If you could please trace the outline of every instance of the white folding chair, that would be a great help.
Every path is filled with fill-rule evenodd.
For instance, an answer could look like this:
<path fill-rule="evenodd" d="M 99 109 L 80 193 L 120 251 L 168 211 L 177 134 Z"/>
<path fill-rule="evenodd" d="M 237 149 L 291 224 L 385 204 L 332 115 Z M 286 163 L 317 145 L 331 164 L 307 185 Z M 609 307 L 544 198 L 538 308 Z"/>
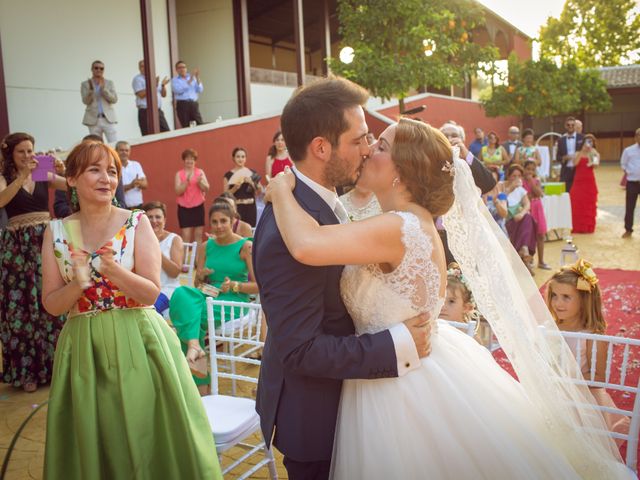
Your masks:
<path fill-rule="evenodd" d="M 194 286 L 194 273 L 197 250 L 197 242 L 194 242 L 188 243 L 184 243 L 184 257 L 183 261 L 182 270 L 184 273 L 187 280 L 187 286 Z"/>
<path fill-rule="evenodd" d="M 589 365 L 589 373 L 583 378 L 576 374 L 575 383 L 595 388 L 603 388 L 623 392 L 627 395 L 635 397 L 632 410 L 625 410 L 617 407 L 597 406 L 598 411 L 626 416 L 630 418 L 629 434 L 622 434 L 617 432 L 607 431 L 606 433 L 613 438 L 627 441 L 627 445 L 625 462 L 628 468 L 637 473 L 637 454 L 640 429 L 640 382 L 630 385 L 627 379 L 627 374 L 629 367 L 629 358 L 631 350 L 640 353 L 640 340 L 615 336 L 585 333 L 581 332 L 567 332 L 563 331 L 558 333 L 568 342 L 576 341 L 576 363 L 581 366 L 583 357 L 587 354 L 580 340 L 592 340 L 591 351 L 591 361 Z M 604 382 L 596 381 L 597 354 L 598 342 L 606 343 L 607 353 L 605 375 Z M 613 381 L 611 372 L 614 354 L 622 351 L 622 363 L 620 367 L 620 376 L 617 381 Z M 567 360 L 565 356 L 561 356 L 560 360 L 561 366 L 565 367 Z M 559 334 L 556 332 L 549 332 L 548 334 Z"/>
<path fill-rule="evenodd" d="M 235 382 L 243 383 L 251 387 L 257 384 L 260 361 L 248 356 L 264 346 L 259 337 L 261 308 L 259 304 L 216 300 L 208 297 L 206 301 L 207 308 L 211 369 L 211 394 L 202 398 L 216 444 L 217 453 L 225 475 L 233 471 L 233 479 L 246 479 L 264 466 L 268 467 L 270 478 L 277 479 L 277 475 L 273 453 L 266 445 L 260 427 L 260 420 L 255 408 L 255 401 L 249 388 L 244 397 L 236 394 L 241 389 L 236 389 Z M 244 448 L 246 452 L 228 465 L 223 465 L 222 454 L 234 447 Z M 241 475 L 237 472 L 238 468 L 251 457 L 260 454 L 264 457 Z M 215 328 L 214 315 L 214 306 L 220 308 L 222 324 L 219 328 Z M 228 381 L 231 381 L 232 395 L 220 394 L 220 379 L 224 382 L 223 386 L 229 388 Z M 224 348 L 222 352 L 218 352 L 216 347 L 220 345 Z"/>
<path fill-rule="evenodd" d="M 447 320 L 440 319 L 440 321 L 443 321 L 465 333 L 467 336 L 475 337 L 476 331 L 477 323 L 474 319 L 468 322 L 459 322 Z M 491 339 L 488 345 L 484 345 L 488 350 L 492 352 L 501 347 L 491 332 Z"/>
<path fill-rule="evenodd" d="M 472 337 L 474 336 L 476 325 L 476 321 L 470 321 L 466 323 L 440 319 L 440 321 L 443 321 L 456 328 L 462 331 L 466 334 Z"/>

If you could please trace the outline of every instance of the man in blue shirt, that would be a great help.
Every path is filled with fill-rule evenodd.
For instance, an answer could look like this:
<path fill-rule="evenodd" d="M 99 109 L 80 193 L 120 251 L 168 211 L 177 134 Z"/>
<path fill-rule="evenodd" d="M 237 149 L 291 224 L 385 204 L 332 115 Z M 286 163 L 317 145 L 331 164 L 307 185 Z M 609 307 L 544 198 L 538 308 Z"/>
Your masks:
<path fill-rule="evenodd" d="M 474 130 L 475 138 L 469 146 L 469 150 L 477 159 L 481 159 L 481 155 L 482 147 L 488 145 L 488 141 L 484 134 L 483 130 L 477 126 Z"/>
<path fill-rule="evenodd" d="M 139 73 L 132 79 L 132 87 L 136 96 L 136 105 L 138 109 L 138 123 L 143 136 L 148 134 L 147 117 L 146 81 L 144 74 L 144 60 L 139 60 Z M 163 97 L 167 95 L 166 86 L 170 81 L 168 77 L 164 78 L 160 84 L 159 77 L 157 77 L 156 82 L 158 93 L 158 107 L 160 131 L 165 132 L 170 130 L 161 106 Z"/>
<path fill-rule="evenodd" d="M 186 63 L 182 61 L 178 61 L 175 66 L 177 74 L 172 80 L 172 89 L 174 97 L 176 101 L 176 112 L 182 128 L 188 127 L 192 121 L 199 125 L 204 123 L 199 112 L 198 97 L 203 90 L 203 86 L 199 78 L 199 69 L 194 69 L 190 75 L 188 72 Z"/>

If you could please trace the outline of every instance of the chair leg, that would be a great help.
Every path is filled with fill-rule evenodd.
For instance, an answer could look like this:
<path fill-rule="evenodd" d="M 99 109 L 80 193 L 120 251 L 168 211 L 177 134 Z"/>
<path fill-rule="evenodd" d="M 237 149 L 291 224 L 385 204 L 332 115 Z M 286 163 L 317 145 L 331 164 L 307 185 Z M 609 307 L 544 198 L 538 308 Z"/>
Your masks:
<path fill-rule="evenodd" d="M 270 478 L 272 480 L 277 480 L 278 477 L 276 468 L 275 459 L 272 450 L 267 447 L 265 442 L 264 453 L 265 451 L 265 456 L 269 461 L 268 466 Z"/>

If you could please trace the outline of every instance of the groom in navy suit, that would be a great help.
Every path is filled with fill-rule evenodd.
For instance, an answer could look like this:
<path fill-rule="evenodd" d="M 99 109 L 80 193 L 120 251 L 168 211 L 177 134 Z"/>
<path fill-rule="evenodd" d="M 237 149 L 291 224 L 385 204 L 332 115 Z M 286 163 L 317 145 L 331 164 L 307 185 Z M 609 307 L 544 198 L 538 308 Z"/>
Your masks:
<path fill-rule="evenodd" d="M 328 478 L 341 388 L 343 379 L 372 379 L 400 376 L 420 366 L 419 357 L 427 356 L 430 349 L 426 315 L 415 317 L 377 334 L 354 335 L 354 325 L 341 299 L 339 284 L 343 266 L 312 267 L 298 263 L 288 252 L 277 226 L 270 203 L 265 209 L 254 236 L 254 267 L 268 326 L 257 394 L 257 410 L 260 415 L 263 434 L 267 444 L 273 443 L 284 455 L 284 464 L 291 480 Z M 349 219 L 335 192 L 335 185 L 352 183 L 370 150 L 365 138 L 368 131 L 362 107 L 369 96 L 364 89 L 344 79 L 330 78 L 320 80 L 298 90 L 285 106 L 281 119 L 282 132 L 295 167 L 296 185 L 293 193 L 300 205 L 321 225 L 346 223 Z"/>

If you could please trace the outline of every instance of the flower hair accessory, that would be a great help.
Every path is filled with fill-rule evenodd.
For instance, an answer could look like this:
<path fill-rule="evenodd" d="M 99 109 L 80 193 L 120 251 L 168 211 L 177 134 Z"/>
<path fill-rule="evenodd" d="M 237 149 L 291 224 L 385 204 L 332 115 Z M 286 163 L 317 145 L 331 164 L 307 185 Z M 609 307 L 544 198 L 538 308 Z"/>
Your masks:
<path fill-rule="evenodd" d="M 458 280 L 464 287 L 468 291 L 470 296 L 469 301 L 472 306 L 472 311 L 465 315 L 467 318 L 467 320 L 479 320 L 481 317 L 480 313 L 477 308 L 477 305 L 474 298 L 473 293 L 468 282 L 466 278 L 463 274 L 458 264 L 453 262 L 448 265 L 447 276 L 452 277 Z"/>
<path fill-rule="evenodd" d="M 568 270 L 572 271 L 578 275 L 578 278 L 576 288 L 583 291 L 592 291 L 598 283 L 598 279 L 592 268 L 592 264 L 580 258 L 575 264 L 564 266 L 560 269 L 564 271 Z"/>
<path fill-rule="evenodd" d="M 452 152 L 452 160 L 448 160 L 446 161 L 441 169 L 443 172 L 447 172 L 451 175 L 449 176 L 454 176 L 455 172 L 454 162 L 457 157 L 458 159 L 459 153 L 459 148 L 457 147 L 453 147 Z"/>

